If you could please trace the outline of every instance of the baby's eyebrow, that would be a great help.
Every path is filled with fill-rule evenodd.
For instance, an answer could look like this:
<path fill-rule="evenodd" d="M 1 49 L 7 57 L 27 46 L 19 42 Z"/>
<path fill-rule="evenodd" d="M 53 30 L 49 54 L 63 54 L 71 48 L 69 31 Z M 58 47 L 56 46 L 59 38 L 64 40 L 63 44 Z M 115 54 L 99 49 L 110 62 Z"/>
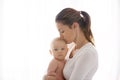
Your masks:
<path fill-rule="evenodd" d="M 61 49 L 65 47 L 60 47 L 62 48 L 52 48 L 55 49 Z"/>

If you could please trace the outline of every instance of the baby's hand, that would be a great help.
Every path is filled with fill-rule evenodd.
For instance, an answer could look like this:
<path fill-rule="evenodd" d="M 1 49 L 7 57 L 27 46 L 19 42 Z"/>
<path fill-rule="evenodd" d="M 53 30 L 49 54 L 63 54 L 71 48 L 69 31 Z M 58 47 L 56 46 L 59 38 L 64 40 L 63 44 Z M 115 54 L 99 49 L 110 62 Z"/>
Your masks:
<path fill-rule="evenodd" d="M 58 80 L 55 76 L 51 76 L 45 75 L 44 76 L 42 80 Z"/>
<path fill-rule="evenodd" d="M 56 73 L 54 72 L 50 72 L 46 75 L 49 76 L 56 76 Z"/>

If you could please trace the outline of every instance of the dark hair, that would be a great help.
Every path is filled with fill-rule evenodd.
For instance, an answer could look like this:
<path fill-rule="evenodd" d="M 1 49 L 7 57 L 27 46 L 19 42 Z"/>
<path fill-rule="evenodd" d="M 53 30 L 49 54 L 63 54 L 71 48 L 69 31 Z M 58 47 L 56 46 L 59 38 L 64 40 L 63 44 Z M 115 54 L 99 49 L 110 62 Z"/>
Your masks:
<path fill-rule="evenodd" d="M 84 11 L 78 11 L 72 8 L 66 8 L 64 9 L 60 12 L 57 14 L 55 21 L 58 22 L 62 23 L 62 24 L 70 26 L 68 27 L 71 28 L 71 25 L 75 22 L 77 22 L 82 30 L 87 40 L 93 44 L 94 46 L 94 40 L 91 29 L 91 21 L 90 17 L 88 13 Z"/>

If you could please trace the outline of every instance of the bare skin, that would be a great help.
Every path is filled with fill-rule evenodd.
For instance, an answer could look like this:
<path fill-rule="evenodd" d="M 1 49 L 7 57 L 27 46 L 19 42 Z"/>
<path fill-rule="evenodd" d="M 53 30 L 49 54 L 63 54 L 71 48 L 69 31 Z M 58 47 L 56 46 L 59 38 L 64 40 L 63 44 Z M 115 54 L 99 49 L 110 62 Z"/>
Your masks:
<path fill-rule="evenodd" d="M 84 34 L 80 28 L 78 23 L 74 22 L 71 27 L 70 29 L 68 25 L 65 25 L 61 23 L 56 23 L 57 28 L 59 32 L 61 38 L 65 40 L 68 44 L 72 42 L 74 42 L 76 44 L 75 48 L 71 53 L 69 57 L 72 58 L 74 55 L 73 51 L 80 48 L 87 43 L 88 43 L 88 41 L 85 37 Z M 46 76 L 48 79 L 49 80 L 57 80 L 55 77 L 51 76 L 49 76 L 49 79 L 48 76 Z"/>
<path fill-rule="evenodd" d="M 50 80 L 48 79 L 55 80 L 65 80 L 63 74 L 63 70 L 65 63 L 65 57 L 67 53 L 68 50 L 67 45 L 64 40 L 60 39 L 57 39 L 53 41 L 52 44 L 50 52 L 53 56 L 54 57 L 49 64 L 47 72 L 47 74 L 44 79 L 45 80 Z"/>

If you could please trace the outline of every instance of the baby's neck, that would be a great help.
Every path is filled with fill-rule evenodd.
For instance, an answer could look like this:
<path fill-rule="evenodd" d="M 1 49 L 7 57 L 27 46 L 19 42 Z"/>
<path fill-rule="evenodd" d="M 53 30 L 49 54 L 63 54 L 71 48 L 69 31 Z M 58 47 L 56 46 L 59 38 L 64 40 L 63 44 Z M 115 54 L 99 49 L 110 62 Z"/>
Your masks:
<path fill-rule="evenodd" d="M 66 59 L 62 59 L 54 58 L 57 60 L 61 62 L 64 62 L 65 60 Z"/>

